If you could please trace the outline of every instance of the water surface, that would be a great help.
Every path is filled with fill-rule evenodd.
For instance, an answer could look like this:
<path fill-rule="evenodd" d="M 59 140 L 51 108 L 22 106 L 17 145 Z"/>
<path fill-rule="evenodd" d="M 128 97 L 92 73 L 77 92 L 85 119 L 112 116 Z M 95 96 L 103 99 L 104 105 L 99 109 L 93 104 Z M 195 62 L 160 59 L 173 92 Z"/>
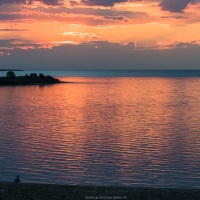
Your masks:
<path fill-rule="evenodd" d="M 88 77 L 63 77 L 63 79 L 74 83 L 48 86 L 32 86 L 0 87 L 0 165 L 0 181 L 12 181 L 18 173 L 23 182 L 58 183 L 63 184 L 99 185 L 130 186 L 171 187 L 182 188 L 199 188 L 200 182 L 200 78 L 149 78 L 117 77 L 110 78 Z"/>

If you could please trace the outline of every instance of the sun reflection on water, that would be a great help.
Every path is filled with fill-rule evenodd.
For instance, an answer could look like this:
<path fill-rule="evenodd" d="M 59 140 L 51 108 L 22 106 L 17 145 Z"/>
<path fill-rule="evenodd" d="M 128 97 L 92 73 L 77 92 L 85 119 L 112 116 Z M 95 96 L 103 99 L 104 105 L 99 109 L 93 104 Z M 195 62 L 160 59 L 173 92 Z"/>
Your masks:
<path fill-rule="evenodd" d="M 199 187 L 200 179 L 200 145 L 199 141 L 200 119 L 200 79 L 180 78 L 64 78 L 75 83 L 40 87 L 38 86 L 0 87 L 0 107 L 1 111 L 0 116 L 1 136 L 0 159 L 2 164 L 0 168 L 2 181 L 8 181 L 16 174 L 20 173 L 24 182 L 48 182 L 53 179 L 53 183 L 93 185 L 125 185 L 173 187 Z"/>

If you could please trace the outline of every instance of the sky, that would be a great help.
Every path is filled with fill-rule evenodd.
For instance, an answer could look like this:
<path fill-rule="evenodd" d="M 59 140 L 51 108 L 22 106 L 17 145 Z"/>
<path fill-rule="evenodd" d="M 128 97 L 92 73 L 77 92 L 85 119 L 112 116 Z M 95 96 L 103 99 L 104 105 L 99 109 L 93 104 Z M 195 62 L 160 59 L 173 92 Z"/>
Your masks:
<path fill-rule="evenodd" d="M 0 69 L 6 68 L 17 69 L 115 69 L 200 69 L 200 0 L 0 0 Z"/>

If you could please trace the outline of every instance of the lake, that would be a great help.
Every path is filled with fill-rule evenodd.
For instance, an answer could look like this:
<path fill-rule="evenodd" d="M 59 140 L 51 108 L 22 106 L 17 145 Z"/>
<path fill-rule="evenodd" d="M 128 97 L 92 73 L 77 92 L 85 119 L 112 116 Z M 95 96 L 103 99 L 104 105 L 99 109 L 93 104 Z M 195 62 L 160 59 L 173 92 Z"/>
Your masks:
<path fill-rule="evenodd" d="M 10 182 L 19 174 L 22 182 L 50 183 L 76 185 L 134 186 L 168 187 L 177 188 L 200 188 L 200 78 L 160 77 L 119 77 L 115 76 L 109 77 L 77 77 L 58 74 L 60 79 L 71 83 L 42 86 L 32 86 L 0 87 L 0 181 Z"/>

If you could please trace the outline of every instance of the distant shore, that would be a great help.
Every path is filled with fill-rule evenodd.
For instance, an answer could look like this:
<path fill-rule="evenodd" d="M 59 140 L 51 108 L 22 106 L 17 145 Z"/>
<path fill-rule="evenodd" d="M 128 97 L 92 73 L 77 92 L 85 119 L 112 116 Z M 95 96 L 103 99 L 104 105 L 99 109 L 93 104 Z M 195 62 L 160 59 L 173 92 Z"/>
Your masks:
<path fill-rule="evenodd" d="M 135 200 L 195 200 L 200 199 L 200 189 L 174 189 L 152 188 L 140 188 L 120 187 L 86 186 L 72 186 L 62 185 L 44 184 L 22 183 L 10 183 L 0 182 L 0 200 L 80 200 L 89 200 L 93 199 L 98 200 L 102 199 Z"/>
<path fill-rule="evenodd" d="M 44 74 L 40 73 L 39 75 L 36 73 L 27 74 L 23 76 L 16 76 L 14 72 L 12 71 L 8 71 L 5 77 L 0 77 L 0 86 L 9 86 L 26 85 L 43 85 L 50 84 L 63 83 L 60 80 L 53 77 L 49 75 L 45 76 Z"/>
<path fill-rule="evenodd" d="M 0 69 L 0 71 L 23 71 L 25 70 L 17 69 Z"/>

